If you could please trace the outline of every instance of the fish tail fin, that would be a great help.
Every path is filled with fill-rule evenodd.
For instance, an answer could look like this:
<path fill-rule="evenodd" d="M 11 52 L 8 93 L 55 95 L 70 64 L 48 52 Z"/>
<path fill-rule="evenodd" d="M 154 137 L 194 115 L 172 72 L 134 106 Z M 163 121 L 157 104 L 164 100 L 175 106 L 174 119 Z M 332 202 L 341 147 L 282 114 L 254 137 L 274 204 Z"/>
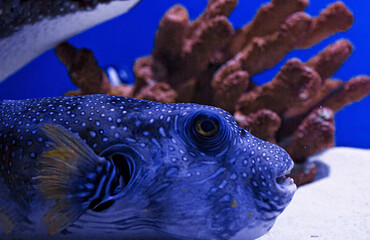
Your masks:
<path fill-rule="evenodd" d="M 101 178 L 105 174 L 106 161 L 102 158 L 96 155 L 92 149 L 81 139 L 66 129 L 61 126 L 53 124 L 45 124 L 40 127 L 41 130 L 51 141 L 52 150 L 44 152 L 40 158 L 40 169 L 35 179 L 39 179 L 38 187 L 45 199 L 57 200 L 56 202 L 47 213 L 44 214 L 43 221 L 51 235 L 66 228 L 80 217 L 88 208 L 90 203 L 95 197 Z"/>

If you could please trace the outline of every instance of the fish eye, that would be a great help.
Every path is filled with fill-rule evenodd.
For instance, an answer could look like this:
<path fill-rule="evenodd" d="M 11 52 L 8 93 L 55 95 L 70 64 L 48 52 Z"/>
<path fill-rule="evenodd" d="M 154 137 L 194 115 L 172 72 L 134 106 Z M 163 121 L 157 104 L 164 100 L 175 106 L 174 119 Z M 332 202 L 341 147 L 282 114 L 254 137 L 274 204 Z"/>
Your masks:
<path fill-rule="evenodd" d="M 214 117 L 208 115 L 202 114 L 201 114 L 194 119 L 194 127 L 196 131 L 200 136 L 207 137 L 212 137 L 216 135 L 218 133 L 219 129 L 219 121 Z"/>
<path fill-rule="evenodd" d="M 225 148 L 225 143 L 231 140 L 232 134 L 230 126 L 223 116 L 212 111 L 202 110 L 200 111 L 195 111 L 190 115 L 185 118 L 185 131 L 181 131 L 183 138 L 189 145 L 199 150 L 203 153 L 216 154 L 224 150 Z"/>

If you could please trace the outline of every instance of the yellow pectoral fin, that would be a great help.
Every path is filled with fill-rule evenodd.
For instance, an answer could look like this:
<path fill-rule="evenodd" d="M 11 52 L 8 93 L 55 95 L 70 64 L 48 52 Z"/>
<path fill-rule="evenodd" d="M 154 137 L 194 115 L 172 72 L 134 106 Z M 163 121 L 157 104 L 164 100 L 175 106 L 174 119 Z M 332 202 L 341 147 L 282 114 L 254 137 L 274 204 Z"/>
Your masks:
<path fill-rule="evenodd" d="M 40 170 L 35 179 L 39 180 L 38 187 L 45 198 L 57 200 L 56 204 L 43 216 L 43 220 L 50 234 L 56 233 L 66 228 L 80 217 L 88 208 L 96 189 L 97 181 L 87 177 L 92 174 L 99 178 L 102 173 L 101 169 L 105 167 L 106 161 L 95 154 L 93 150 L 81 139 L 66 129 L 61 126 L 52 124 L 43 124 L 40 129 L 52 142 L 53 149 L 42 154 L 40 158 Z M 94 186 L 92 188 L 86 186 Z"/>

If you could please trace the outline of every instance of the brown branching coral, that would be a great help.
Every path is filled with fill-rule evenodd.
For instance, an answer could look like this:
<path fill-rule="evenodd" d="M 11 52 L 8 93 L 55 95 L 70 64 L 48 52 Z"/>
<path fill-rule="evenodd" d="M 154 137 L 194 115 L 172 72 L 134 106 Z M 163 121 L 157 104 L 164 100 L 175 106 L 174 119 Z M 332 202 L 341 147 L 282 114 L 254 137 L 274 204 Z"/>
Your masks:
<path fill-rule="evenodd" d="M 100 93 L 115 94 L 163 102 L 193 102 L 213 105 L 224 109 L 234 114 L 235 118 L 242 127 L 248 127 L 253 134 L 265 140 L 278 144 L 287 150 L 296 163 L 304 162 L 307 157 L 321 150 L 334 145 L 334 113 L 345 105 L 358 100 L 370 93 L 370 78 L 365 76 L 356 77 L 347 82 L 329 79 L 352 53 L 352 45 L 346 40 L 339 40 L 305 63 L 297 59 L 288 60 L 273 80 L 262 86 L 257 86 L 252 80 L 254 75 L 274 66 L 291 50 L 299 48 L 307 48 L 336 32 L 348 30 L 354 21 L 352 15 L 340 1 L 324 9 L 317 17 L 311 17 L 303 12 L 308 4 L 308 0 L 273 0 L 258 11 L 253 21 L 240 29 L 234 30 L 227 18 L 237 4 L 237 0 L 210 0 L 204 13 L 193 22 L 189 22 L 189 17 L 186 8 L 176 5 L 166 12 L 160 23 L 155 39 L 155 47 L 151 56 L 140 58 L 135 62 L 134 69 L 137 84 L 132 88 L 125 86 L 111 86 L 104 72 L 100 69 L 92 55 L 87 49 L 77 50 L 65 42 L 57 48 L 57 55 L 67 67 L 72 80 L 79 88 L 78 94 Z M 307 170 L 295 172 L 299 184 L 310 181 L 315 173 L 314 165 Z"/>
<path fill-rule="evenodd" d="M 98 94 L 99 93 L 103 94 L 120 95 L 129 95 L 132 90 L 132 87 L 124 86 L 112 86 L 103 70 L 99 67 L 95 59 L 93 54 L 90 50 L 86 49 L 82 49 L 78 50 L 74 47 L 68 43 L 65 42 L 60 44 L 56 48 L 56 54 L 61 62 L 66 66 L 70 77 L 73 83 L 79 87 L 79 90 L 66 93 L 66 95 Z"/>

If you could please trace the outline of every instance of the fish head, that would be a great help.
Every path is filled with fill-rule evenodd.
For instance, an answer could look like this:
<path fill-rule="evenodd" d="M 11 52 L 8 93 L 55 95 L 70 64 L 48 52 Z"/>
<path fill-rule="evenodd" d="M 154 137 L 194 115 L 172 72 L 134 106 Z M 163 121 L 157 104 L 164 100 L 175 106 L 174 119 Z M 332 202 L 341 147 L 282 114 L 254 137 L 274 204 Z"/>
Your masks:
<path fill-rule="evenodd" d="M 292 180 L 284 177 L 293 166 L 293 161 L 283 149 L 273 144 L 260 140 L 244 129 L 238 126 L 233 117 L 228 113 L 218 108 L 193 104 L 175 104 L 160 107 L 160 113 L 157 117 L 152 114 L 142 114 L 141 118 L 150 117 L 144 122 L 153 123 L 141 126 L 140 131 L 146 131 L 139 141 L 147 143 L 147 153 L 143 153 L 141 162 L 133 161 L 140 176 L 135 178 L 118 207 L 122 206 L 122 215 L 129 216 L 131 211 L 135 208 L 135 218 L 142 218 L 141 222 L 152 219 L 151 223 L 159 229 L 175 237 L 192 237 L 200 239 L 212 236 L 216 238 L 228 238 L 241 235 L 243 239 L 254 239 L 266 233 L 273 225 L 276 218 L 284 209 L 291 200 L 296 188 Z M 158 123 L 153 122 L 154 117 Z"/>
<path fill-rule="evenodd" d="M 254 239 L 266 233 L 273 225 L 276 218 L 284 209 L 292 198 L 296 187 L 290 178 L 283 178 L 293 166 L 293 162 L 287 153 L 276 145 L 260 140 L 244 129 L 240 128 L 230 114 L 219 108 L 194 104 L 165 104 L 127 98 L 94 95 L 87 98 L 86 106 L 92 106 L 92 99 L 97 101 L 99 115 L 91 114 L 81 106 L 81 116 L 90 115 L 91 123 L 88 127 L 84 120 L 82 129 L 74 129 L 53 123 L 42 123 L 40 131 L 50 144 L 39 159 L 39 170 L 34 178 L 44 199 L 50 199 L 56 204 L 44 214 L 42 219 L 51 235 L 67 228 L 68 233 L 78 236 L 94 236 L 103 238 L 109 233 L 112 238 L 132 238 L 153 236 L 162 239 Z"/>

